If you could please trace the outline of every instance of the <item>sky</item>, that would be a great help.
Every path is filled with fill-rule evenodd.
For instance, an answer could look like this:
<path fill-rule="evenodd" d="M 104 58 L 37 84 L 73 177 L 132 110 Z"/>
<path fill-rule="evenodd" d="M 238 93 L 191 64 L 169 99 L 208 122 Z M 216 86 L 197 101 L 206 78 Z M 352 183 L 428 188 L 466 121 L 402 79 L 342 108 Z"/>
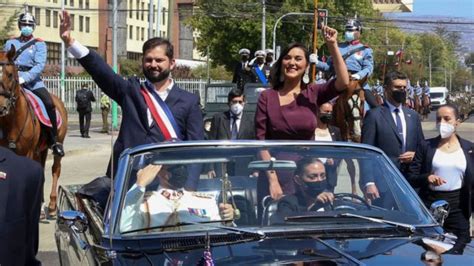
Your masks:
<path fill-rule="evenodd" d="M 424 16 L 431 15 L 447 17 L 460 17 L 469 19 L 474 20 L 474 0 L 413 0 L 414 2 L 413 13 L 408 13 L 396 14 L 396 16 L 404 17 L 417 16 Z"/>

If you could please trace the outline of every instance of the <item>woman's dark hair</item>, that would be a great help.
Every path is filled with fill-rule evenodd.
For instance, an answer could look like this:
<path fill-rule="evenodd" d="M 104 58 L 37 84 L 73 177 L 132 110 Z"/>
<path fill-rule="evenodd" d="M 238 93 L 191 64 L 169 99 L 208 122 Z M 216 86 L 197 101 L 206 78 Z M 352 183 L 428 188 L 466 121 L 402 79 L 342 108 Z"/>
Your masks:
<path fill-rule="evenodd" d="M 406 80 L 407 78 L 406 74 L 403 73 L 398 71 L 392 71 L 388 73 L 387 73 L 384 78 L 384 87 L 388 88 L 389 87 L 391 86 L 393 80 L 397 80 L 398 79 L 402 80 Z"/>
<path fill-rule="evenodd" d="M 318 158 L 314 158 L 310 157 L 309 158 L 305 158 L 301 160 L 297 163 L 297 168 L 295 171 L 295 175 L 297 175 L 301 177 L 304 173 L 307 166 L 315 163 L 319 163 L 323 165 L 324 167 L 324 163 Z"/>
<path fill-rule="evenodd" d="M 447 103 L 449 104 L 446 104 L 439 106 L 438 110 L 439 110 L 444 107 L 447 107 L 453 110 L 455 117 L 456 120 L 460 119 L 459 110 L 457 106 L 453 104 Z"/>
<path fill-rule="evenodd" d="M 228 103 L 230 103 L 234 98 L 243 96 L 243 97 L 245 101 L 245 95 L 243 94 L 243 90 L 237 88 L 233 88 L 228 94 Z"/>
<path fill-rule="evenodd" d="M 284 81 L 280 80 L 281 72 L 282 62 L 285 56 L 287 56 L 290 51 L 295 48 L 299 48 L 304 51 L 306 61 L 309 63 L 309 56 L 310 54 L 308 50 L 303 44 L 299 43 L 293 43 L 283 50 L 278 59 L 274 64 L 272 67 L 270 77 L 270 81 L 272 85 L 273 89 L 279 90 L 278 89 L 282 88 Z"/>
<path fill-rule="evenodd" d="M 158 37 L 153 37 L 155 38 L 148 39 L 143 45 L 142 49 L 143 57 L 147 52 L 147 51 L 154 48 L 158 46 L 165 46 L 165 48 L 166 56 L 171 60 L 174 56 L 174 52 L 173 45 L 166 39 Z"/>

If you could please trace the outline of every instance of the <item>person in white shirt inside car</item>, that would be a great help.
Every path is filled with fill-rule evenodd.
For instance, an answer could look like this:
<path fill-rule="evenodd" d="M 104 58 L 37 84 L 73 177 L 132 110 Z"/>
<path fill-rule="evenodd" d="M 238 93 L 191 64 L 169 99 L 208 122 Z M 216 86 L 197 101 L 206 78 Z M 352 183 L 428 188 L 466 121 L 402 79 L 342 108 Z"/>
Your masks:
<path fill-rule="evenodd" d="M 183 165 L 172 165 L 166 166 L 150 164 L 137 172 L 137 178 L 136 182 L 129 190 L 126 195 L 121 217 L 120 226 L 121 232 L 159 226 L 165 226 L 160 230 L 165 230 L 171 226 L 172 230 L 181 230 L 177 227 L 172 226 L 181 223 L 196 223 L 208 221 L 219 221 L 223 220 L 228 221 L 234 219 L 234 209 L 231 204 L 217 203 L 217 196 L 210 193 L 203 193 L 186 191 L 183 188 L 187 178 L 187 168 Z M 153 182 L 155 178 L 159 178 L 159 187 L 149 195 L 145 196 L 146 187 Z"/>

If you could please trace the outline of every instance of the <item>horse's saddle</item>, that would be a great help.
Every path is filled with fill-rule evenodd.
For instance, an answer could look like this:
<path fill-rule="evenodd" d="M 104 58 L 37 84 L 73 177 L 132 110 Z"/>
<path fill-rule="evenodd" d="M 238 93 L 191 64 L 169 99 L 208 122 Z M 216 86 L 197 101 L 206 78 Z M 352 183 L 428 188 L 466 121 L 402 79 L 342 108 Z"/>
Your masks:
<path fill-rule="evenodd" d="M 46 108 L 42 100 L 32 92 L 30 90 L 21 88 L 25 93 L 30 104 L 31 105 L 34 112 L 40 123 L 48 127 L 52 127 L 52 125 L 49 117 L 47 113 Z M 62 119 L 60 114 L 57 109 L 56 111 L 57 125 L 58 129 L 62 124 Z"/>

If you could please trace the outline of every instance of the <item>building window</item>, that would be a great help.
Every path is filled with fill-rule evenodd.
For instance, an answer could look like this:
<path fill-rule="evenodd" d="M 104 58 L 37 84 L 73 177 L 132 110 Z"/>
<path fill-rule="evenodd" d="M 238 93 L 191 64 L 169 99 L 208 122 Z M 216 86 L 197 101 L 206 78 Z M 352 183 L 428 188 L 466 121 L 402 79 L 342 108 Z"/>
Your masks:
<path fill-rule="evenodd" d="M 67 5 L 67 0 L 64 0 L 64 5 Z M 48 2 L 49 2 L 49 1 L 48 0 Z"/>
<path fill-rule="evenodd" d="M 129 39 L 132 40 L 133 38 L 133 26 L 129 26 Z"/>
<path fill-rule="evenodd" d="M 54 28 L 58 28 L 58 22 L 59 18 L 58 15 L 58 11 L 53 11 L 53 19 L 52 17 L 53 21 L 53 26 Z"/>
<path fill-rule="evenodd" d="M 129 12 L 129 18 L 133 18 L 133 0 L 130 0 L 129 3 L 129 8 L 128 6 Z"/>
<path fill-rule="evenodd" d="M 46 17 L 46 21 L 45 23 L 46 27 L 50 27 L 51 26 L 50 22 L 51 24 L 51 11 L 47 9 L 46 10 L 46 14 L 45 12 Z"/>
<path fill-rule="evenodd" d="M 38 25 L 39 27 L 41 19 L 41 15 L 40 8 L 37 8 L 36 6 L 35 10 L 35 14 L 34 14 L 36 21 L 36 25 Z"/>
<path fill-rule="evenodd" d="M 84 18 L 83 16 L 79 16 L 79 31 L 82 32 L 85 30 L 83 28 L 84 24 Z"/>
<path fill-rule="evenodd" d="M 70 0 L 70 4 L 73 8 L 74 4 L 74 0 Z"/>
<path fill-rule="evenodd" d="M 75 19 L 75 15 L 74 14 L 70 14 L 70 20 L 71 26 L 71 30 L 74 30 L 74 28 L 75 22 L 74 24 Z"/>
<path fill-rule="evenodd" d="M 139 40 L 140 39 L 139 35 L 140 37 L 140 33 L 139 30 L 140 32 L 140 27 L 137 26 L 136 29 L 136 40 Z"/>
<path fill-rule="evenodd" d="M 47 63 L 52 65 L 59 64 L 61 57 L 61 45 L 60 43 L 56 43 L 46 42 L 48 54 L 47 52 Z"/>
<path fill-rule="evenodd" d="M 27 8 L 27 12 L 31 14 L 33 14 L 33 7 L 32 6 L 28 6 Z"/>
<path fill-rule="evenodd" d="M 150 13 L 149 11 L 149 14 L 152 14 L 153 18 L 153 23 L 155 23 L 156 19 L 155 13 L 156 7 L 157 6 L 153 5 L 153 9 Z"/>
<path fill-rule="evenodd" d="M 89 9 L 89 0 L 85 0 L 85 9 Z"/>
<path fill-rule="evenodd" d="M 156 31 L 157 30 L 153 29 L 153 37 L 156 37 Z"/>
<path fill-rule="evenodd" d="M 58 0 L 53 0 L 53 3 L 58 3 Z"/>
<path fill-rule="evenodd" d="M 166 8 L 163 8 L 162 11 L 162 25 L 165 25 L 166 23 Z"/>
<path fill-rule="evenodd" d="M 141 41 L 145 41 L 144 40 L 145 31 L 143 30 L 145 30 L 142 26 L 141 31 Z"/>
<path fill-rule="evenodd" d="M 136 18 L 138 21 L 139 17 L 139 0 L 137 0 L 136 3 Z"/>
<path fill-rule="evenodd" d="M 144 17 L 145 7 L 143 1 L 141 4 L 141 20 L 144 21 Z"/>
<path fill-rule="evenodd" d="M 83 8 L 83 0 L 79 0 L 78 2 L 79 8 Z"/>
<path fill-rule="evenodd" d="M 90 17 L 86 17 L 85 24 L 85 29 L 88 34 L 90 31 Z"/>

